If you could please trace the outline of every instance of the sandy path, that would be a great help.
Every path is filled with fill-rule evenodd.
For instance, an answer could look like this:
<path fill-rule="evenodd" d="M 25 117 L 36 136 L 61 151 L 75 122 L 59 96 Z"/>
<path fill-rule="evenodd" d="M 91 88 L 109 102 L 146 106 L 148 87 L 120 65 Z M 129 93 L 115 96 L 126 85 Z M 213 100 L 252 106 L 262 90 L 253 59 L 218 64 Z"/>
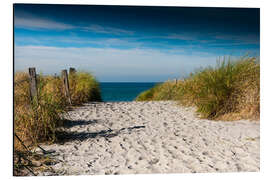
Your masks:
<path fill-rule="evenodd" d="M 160 102 L 138 102 L 90 103 L 69 112 L 68 122 L 65 131 L 67 132 L 63 137 L 65 143 L 42 146 L 47 150 L 55 150 L 54 157 L 60 161 L 52 167 L 56 173 L 43 172 L 39 175 L 53 175 L 109 174 L 164 173 L 219 172 L 259 171 L 260 167 L 260 161 L 259 146 L 260 142 L 259 123 L 245 120 L 232 122 L 216 122 L 197 118 L 193 108 L 188 108 L 176 106 L 175 102 L 169 101 L 162 101 Z"/>

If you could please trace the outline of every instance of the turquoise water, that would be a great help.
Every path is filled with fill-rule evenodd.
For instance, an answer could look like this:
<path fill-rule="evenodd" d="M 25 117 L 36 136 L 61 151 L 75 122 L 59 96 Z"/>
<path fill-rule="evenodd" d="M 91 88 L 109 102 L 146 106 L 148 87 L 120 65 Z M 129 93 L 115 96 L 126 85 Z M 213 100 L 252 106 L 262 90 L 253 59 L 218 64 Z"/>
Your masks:
<path fill-rule="evenodd" d="M 131 101 L 135 99 L 140 93 L 153 87 L 153 86 L 158 83 L 150 82 L 146 82 L 148 83 L 142 82 L 131 83 L 129 82 L 102 82 L 100 83 L 102 98 L 102 100 L 106 102 L 109 101 Z"/>

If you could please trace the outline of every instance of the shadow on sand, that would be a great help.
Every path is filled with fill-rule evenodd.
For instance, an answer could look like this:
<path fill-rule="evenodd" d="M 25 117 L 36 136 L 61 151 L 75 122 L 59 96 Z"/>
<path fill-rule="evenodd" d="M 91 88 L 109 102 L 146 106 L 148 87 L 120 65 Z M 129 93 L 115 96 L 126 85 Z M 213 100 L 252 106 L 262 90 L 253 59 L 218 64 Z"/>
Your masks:
<path fill-rule="evenodd" d="M 110 129 L 106 130 L 102 130 L 97 132 L 76 132 L 58 131 L 56 133 L 57 139 L 56 143 L 63 143 L 77 140 L 82 141 L 89 139 L 98 138 L 102 137 L 108 139 L 116 136 L 123 132 L 130 133 L 135 130 L 138 129 L 145 128 L 145 126 L 131 126 L 133 127 L 123 128 L 122 128 L 118 130 L 114 130 Z M 77 123 L 80 125 L 85 125 L 83 124 Z M 73 123 L 72 125 L 74 125 Z"/>
<path fill-rule="evenodd" d="M 86 120 L 88 121 L 82 120 L 69 120 L 65 119 L 63 123 L 63 127 L 67 128 L 71 128 L 75 126 L 79 126 L 93 124 L 97 124 L 98 122 L 99 121 L 95 119 L 91 120 Z"/>

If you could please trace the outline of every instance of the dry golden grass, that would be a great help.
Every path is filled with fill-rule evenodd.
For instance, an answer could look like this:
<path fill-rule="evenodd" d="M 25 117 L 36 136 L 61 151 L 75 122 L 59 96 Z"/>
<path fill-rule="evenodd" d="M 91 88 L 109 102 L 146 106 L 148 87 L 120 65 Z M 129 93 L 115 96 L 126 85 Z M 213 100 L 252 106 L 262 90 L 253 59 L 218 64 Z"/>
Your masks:
<path fill-rule="evenodd" d="M 203 118 L 228 120 L 245 119 L 258 119 L 260 112 L 260 66 L 258 58 L 244 56 L 236 61 L 231 61 L 228 59 L 224 58 L 224 60 L 219 62 L 215 68 L 211 67 L 206 68 L 191 74 L 189 77 L 176 83 L 169 81 L 156 86 L 155 87 L 140 94 L 136 99 L 140 101 L 147 100 L 174 100 L 179 101 L 180 104 L 188 106 L 196 106 L 198 111 Z"/>
<path fill-rule="evenodd" d="M 14 78 L 14 114 L 15 132 L 23 139 L 31 142 L 54 141 L 55 139 L 55 131 L 58 126 L 62 124 L 61 114 L 67 110 L 68 102 L 63 90 L 64 88 L 62 80 L 60 77 L 38 75 L 37 79 L 38 89 L 38 99 L 30 100 L 30 91 L 29 78 L 27 73 L 17 72 Z M 69 80 L 70 84 L 70 90 L 72 102 L 77 105 L 90 101 L 100 101 L 101 99 L 100 91 L 98 82 L 95 79 L 90 73 L 83 72 L 79 72 L 72 75 Z"/>
<path fill-rule="evenodd" d="M 14 98 L 14 130 L 16 134 L 20 137 L 27 143 L 35 143 L 50 140 L 48 141 L 53 141 L 55 138 L 55 128 L 61 124 L 61 119 L 60 114 L 64 112 L 66 107 L 65 104 L 65 99 L 63 96 L 59 86 L 60 83 L 57 84 L 58 79 L 53 79 L 52 77 L 48 77 L 38 76 L 38 98 L 31 101 L 29 89 L 28 75 L 25 73 L 15 73 Z"/>
<path fill-rule="evenodd" d="M 68 103 L 67 99 L 64 94 L 64 87 L 62 79 L 60 77 L 37 75 L 37 87 L 38 92 L 37 97 L 31 101 L 30 94 L 29 74 L 22 72 L 16 72 L 14 78 L 14 132 L 23 142 L 26 147 L 35 147 L 38 143 L 45 142 L 54 142 L 56 139 L 56 133 L 57 127 L 60 127 L 64 122 L 62 117 L 63 113 L 67 111 Z M 100 101 L 101 97 L 98 83 L 92 75 L 88 73 L 76 73 L 70 78 L 71 87 L 70 91 L 72 95 L 72 101 L 76 104 L 81 104 L 88 101 Z M 32 156 L 27 153 L 25 148 L 19 140 L 14 135 L 14 150 L 15 154 L 28 154 L 28 158 Z M 14 163 L 14 167 L 17 171 L 22 164 L 15 162 Z"/>
<path fill-rule="evenodd" d="M 101 94 L 99 84 L 95 79 L 94 76 L 89 73 L 85 72 L 79 72 L 77 73 L 72 74 L 69 76 L 69 80 L 70 90 L 71 100 L 74 105 L 79 105 L 86 102 L 93 101 L 101 101 Z"/>

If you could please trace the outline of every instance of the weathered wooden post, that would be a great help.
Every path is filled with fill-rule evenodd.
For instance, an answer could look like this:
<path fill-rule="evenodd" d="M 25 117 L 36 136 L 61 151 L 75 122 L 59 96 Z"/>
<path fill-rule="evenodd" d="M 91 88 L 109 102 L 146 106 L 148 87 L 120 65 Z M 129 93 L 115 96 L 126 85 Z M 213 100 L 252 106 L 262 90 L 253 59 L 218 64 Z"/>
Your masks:
<path fill-rule="evenodd" d="M 70 75 L 76 73 L 76 69 L 71 67 L 69 69 L 69 73 Z"/>
<path fill-rule="evenodd" d="M 37 90 L 37 82 L 36 71 L 34 67 L 30 68 L 29 69 L 30 85 L 30 92 L 31 100 L 32 102 L 35 98 L 37 101 L 37 93 L 38 95 Z"/>
<path fill-rule="evenodd" d="M 71 101 L 70 93 L 69 90 L 69 86 L 68 75 L 67 70 L 62 70 L 62 75 L 64 87 L 64 91 L 65 95 L 68 99 L 70 106 L 72 104 Z"/>

